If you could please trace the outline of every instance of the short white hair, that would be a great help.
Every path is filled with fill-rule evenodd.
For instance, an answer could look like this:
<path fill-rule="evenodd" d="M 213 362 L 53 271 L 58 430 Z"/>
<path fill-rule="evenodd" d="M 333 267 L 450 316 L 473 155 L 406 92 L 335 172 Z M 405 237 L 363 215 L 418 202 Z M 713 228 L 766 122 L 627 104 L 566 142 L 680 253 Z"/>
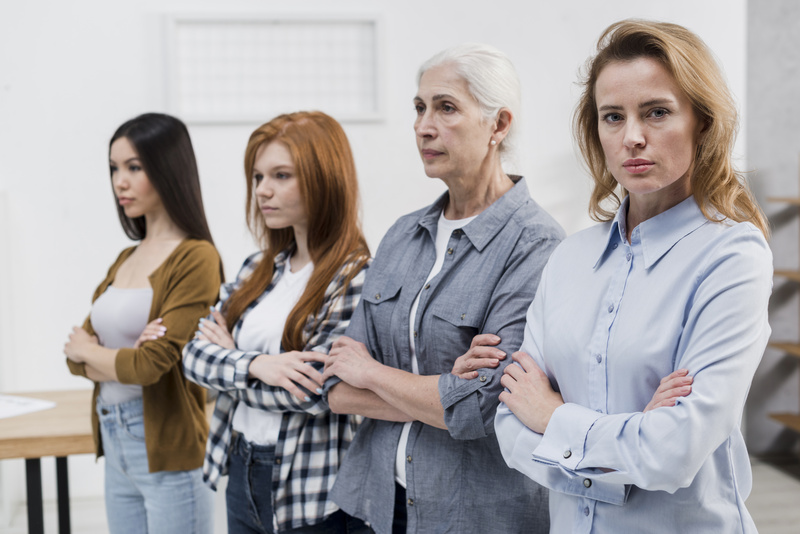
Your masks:
<path fill-rule="evenodd" d="M 513 117 L 508 133 L 498 148 L 504 159 L 508 159 L 513 153 L 517 137 L 521 103 L 521 91 L 519 79 L 514 65 L 504 53 L 489 45 L 477 43 L 465 43 L 445 49 L 423 63 L 418 72 L 417 82 L 418 86 L 424 73 L 432 68 L 444 65 L 453 65 L 457 74 L 466 81 L 469 91 L 478 103 L 486 120 L 495 120 L 501 108 L 509 108 Z"/>

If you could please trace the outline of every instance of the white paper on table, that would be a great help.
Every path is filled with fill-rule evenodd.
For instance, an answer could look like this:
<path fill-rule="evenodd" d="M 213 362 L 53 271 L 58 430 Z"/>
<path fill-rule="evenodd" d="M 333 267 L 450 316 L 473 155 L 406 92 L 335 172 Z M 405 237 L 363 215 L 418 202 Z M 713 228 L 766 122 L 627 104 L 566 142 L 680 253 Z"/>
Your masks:
<path fill-rule="evenodd" d="M 0 419 L 16 416 L 52 408 L 56 406 L 55 402 L 33 398 L 5 395 L 0 395 Z"/>

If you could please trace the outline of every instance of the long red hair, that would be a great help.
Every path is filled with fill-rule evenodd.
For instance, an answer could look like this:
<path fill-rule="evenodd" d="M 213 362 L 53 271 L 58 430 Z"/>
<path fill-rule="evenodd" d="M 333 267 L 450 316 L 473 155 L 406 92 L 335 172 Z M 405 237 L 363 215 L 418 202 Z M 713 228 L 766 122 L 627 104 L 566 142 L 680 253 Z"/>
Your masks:
<path fill-rule="evenodd" d="M 280 115 L 255 130 L 251 135 L 246 149 L 244 165 L 247 184 L 246 210 L 248 226 L 263 252 L 262 260 L 250 276 L 227 300 L 223 311 L 228 325 L 232 328 L 250 304 L 264 292 L 273 279 L 274 261 L 277 254 L 294 246 L 295 237 L 293 228 L 272 229 L 267 226 L 256 199 L 254 173 L 256 154 L 262 146 L 278 140 L 286 145 L 291 155 L 308 219 L 308 249 L 315 267 L 304 293 L 287 318 L 282 337 L 283 351 L 302 350 L 308 340 L 304 338 L 303 332 L 309 318 L 317 314 L 322 305 L 326 289 L 343 264 L 349 260 L 354 261 L 354 266 L 344 280 L 347 285 L 369 259 L 369 249 L 360 227 L 358 212 L 358 185 L 354 161 L 348 140 L 340 124 L 323 112 L 313 111 Z"/>

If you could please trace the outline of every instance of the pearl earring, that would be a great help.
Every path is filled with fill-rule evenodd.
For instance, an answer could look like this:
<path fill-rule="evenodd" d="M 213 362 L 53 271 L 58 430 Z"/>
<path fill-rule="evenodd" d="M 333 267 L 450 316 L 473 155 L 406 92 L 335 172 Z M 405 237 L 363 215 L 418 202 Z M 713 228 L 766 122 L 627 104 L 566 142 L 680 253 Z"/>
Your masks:
<path fill-rule="evenodd" d="M 490 143 L 493 146 L 497 144 L 496 140 L 492 139 Z"/>

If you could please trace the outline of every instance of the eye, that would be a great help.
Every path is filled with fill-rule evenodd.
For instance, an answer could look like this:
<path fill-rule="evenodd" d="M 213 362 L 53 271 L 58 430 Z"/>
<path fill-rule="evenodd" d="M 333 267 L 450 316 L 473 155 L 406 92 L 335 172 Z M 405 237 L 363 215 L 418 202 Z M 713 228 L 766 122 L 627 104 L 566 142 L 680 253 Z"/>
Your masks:
<path fill-rule="evenodd" d="M 110 172 L 112 175 L 118 171 L 118 170 L 117 166 L 113 165 L 111 165 L 110 168 Z"/>
<path fill-rule="evenodd" d="M 602 120 L 607 123 L 614 123 L 622 121 L 623 119 L 622 115 L 618 113 L 614 112 L 611 112 L 604 115 L 603 114 Z"/>
<path fill-rule="evenodd" d="M 443 103 L 441 106 L 441 110 L 445 113 L 452 113 L 456 111 L 456 109 L 452 104 L 448 103 Z"/>
<path fill-rule="evenodd" d="M 275 178 L 279 180 L 286 180 L 291 178 L 292 176 L 291 174 L 284 172 L 278 172 L 275 174 Z"/>
<path fill-rule="evenodd" d="M 424 105 L 420 103 L 416 103 L 414 107 L 417 114 L 417 115 L 421 115 L 424 113 L 425 109 Z"/>
<path fill-rule="evenodd" d="M 139 165 L 135 164 L 131 164 L 130 166 L 129 164 L 129 171 L 132 172 L 140 172 L 142 169 L 143 168 Z"/>
<path fill-rule="evenodd" d="M 666 109 L 662 108 L 655 108 L 657 109 L 653 109 L 650 113 L 650 116 L 654 118 L 659 119 L 666 117 L 670 112 Z"/>
<path fill-rule="evenodd" d="M 253 176 L 253 180 L 257 183 L 259 183 L 263 178 L 263 174 L 259 173 L 255 173 Z"/>

